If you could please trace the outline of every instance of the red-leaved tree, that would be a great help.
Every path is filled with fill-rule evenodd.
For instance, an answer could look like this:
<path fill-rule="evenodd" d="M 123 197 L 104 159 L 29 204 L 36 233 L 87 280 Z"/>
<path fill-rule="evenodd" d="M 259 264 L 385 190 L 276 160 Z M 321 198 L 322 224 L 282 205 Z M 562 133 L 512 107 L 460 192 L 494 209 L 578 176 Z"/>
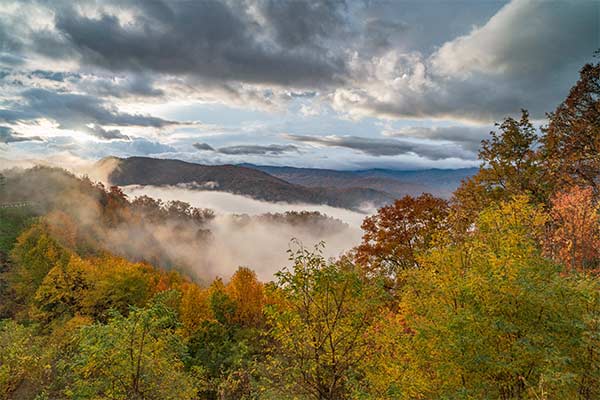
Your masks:
<path fill-rule="evenodd" d="M 598 203 L 594 201 L 593 190 L 589 187 L 574 186 L 567 191 L 558 193 L 552 198 L 550 214 L 553 222 L 546 243 L 546 251 L 569 270 L 587 270 L 596 268 L 600 260 L 600 220 Z"/>

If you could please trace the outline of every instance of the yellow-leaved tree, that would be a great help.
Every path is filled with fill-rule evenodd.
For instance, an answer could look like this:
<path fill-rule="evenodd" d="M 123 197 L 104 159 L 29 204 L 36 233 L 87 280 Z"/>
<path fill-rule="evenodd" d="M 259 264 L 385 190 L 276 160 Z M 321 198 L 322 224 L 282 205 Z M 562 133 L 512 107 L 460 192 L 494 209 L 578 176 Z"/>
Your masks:
<path fill-rule="evenodd" d="M 362 279 L 360 268 L 346 260 L 335 263 L 327 261 L 318 250 L 310 251 L 300 246 L 291 256 L 293 263 L 292 269 L 285 269 L 277 274 L 278 280 L 273 297 L 278 299 L 269 309 L 269 320 L 272 326 L 272 332 L 278 344 L 274 353 L 274 371 L 282 393 L 307 395 L 311 398 L 334 400 L 348 398 L 352 393 L 361 389 L 357 377 L 362 375 L 368 358 L 377 351 L 372 331 L 379 319 L 379 313 L 387 297 L 381 281 L 369 282 Z"/>
<path fill-rule="evenodd" d="M 598 398 L 600 383 L 598 324 L 600 301 L 598 282 L 587 277 L 563 276 L 560 266 L 543 257 L 538 241 L 547 217 L 531 205 L 527 197 L 519 196 L 510 201 L 491 206 L 480 214 L 473 233 L 464 243 L 431 250 L 421 261 L 421 269 L 409 271 L 398 315 L 389 319 L 378 338 L 384 351 L 374 360 L 370 378 L 384 398 L 488 398 L 509 399 L 532 398 Z"/>

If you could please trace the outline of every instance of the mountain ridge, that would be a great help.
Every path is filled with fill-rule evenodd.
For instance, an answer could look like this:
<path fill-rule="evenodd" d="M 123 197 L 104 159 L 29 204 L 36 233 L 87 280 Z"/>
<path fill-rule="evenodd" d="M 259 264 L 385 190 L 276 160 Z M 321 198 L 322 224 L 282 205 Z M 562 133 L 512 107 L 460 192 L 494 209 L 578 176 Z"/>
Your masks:
<path fill-rule="evenodd" d="M 339 170 L 282 166 L 267 166 L 250 164 L 246 163 L 241 165 L 263 171 L 289 182 L 309 187 L 315 187 L 324 186 L 341 188 L 354 187 L 362 187 L 385 191 L 397 197 L 408 195 L 417 195 L 426 192 L 442 197 L 449 197 L 453 191 L 457 188 L 462 180 L 476 173 L 478 168 L 445 169 L 399 170 L 379 168 L 355 170 Z"/>
<path fill-rule="evenodd" d="M 394 199 L 407 195 L 418 195 L 426 191 L 444 198 L 448 187 L 453 190 L 460 183 L 456 178 L 448 180 L 443 184 L 431 185 L 424 184 L 422 180 L 428 176 L 433 178 L 437 175 L 464 177 L 471 171 L 445 172 L 438 171 L 458 171 L 450 170 L 400 171 L 380 169 L 349 171 L 307 168 L 260 166 L 249 164 L 208 165 L 172 159 L 162 159 L 136 156 L 127 158 L 107 157 L 100 160 L 95 164 L 100 170 L 116 160 L 116 164 L 108 176 L 109 183 L 121 186 L 132 185 L 153 185 L 158 186 L 188 184 L 194 189 L 213 190 L 248 196 L 255 199 L 272 202 L 322 204 L 351 209 L 361 209 L 366 203 L 378 207 L 391 203 Z M 402 173 L 408 174 L 407 179 L 402 179 Z M 411 174 L 418 174 L 417 178 L 411 178 Z"/>

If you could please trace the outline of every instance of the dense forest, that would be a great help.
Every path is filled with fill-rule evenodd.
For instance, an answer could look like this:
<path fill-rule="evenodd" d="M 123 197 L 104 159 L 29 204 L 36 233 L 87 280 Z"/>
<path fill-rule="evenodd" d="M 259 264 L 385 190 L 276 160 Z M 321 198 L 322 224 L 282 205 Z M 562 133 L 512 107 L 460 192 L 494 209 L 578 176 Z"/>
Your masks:
<path fill-rule="evenodd" d="M 600 64 L 583 66 L 577 83 L 540 129 L 535 128 L 525 109 L 518 118 L 506 118 L 480 147 L 480 172 L 465 181 L 449 201 L 428 195 L 403 197 L 364 220 L 362 244 L 335 260 L 321 255 L 322 245 L 310 249 L 295 241 L 289 252 L 289 265 L 281 269 L 273 282 L 261 282 L 251 269 L 241 266 L 233 275 L 208 281 L 193 274 L 170 248 L 183 241 L 196 243 L 198 255 L 211 245 L 211 233 L 206 224 L 215 214 L 180 202 L 164 203 L 145 196 L 129 200 L 117 186 L 109 188 L 63 171 L 41 167 L 3 172 L 0 197 L 0 393 L 2 399 L 559 399 L 600 399 Z M 317 213 L 289 213 L 259 217 L 277 222 L 340 230 L 340 223 Z M 251 217 L 239 217 L 241 225 Z"/>

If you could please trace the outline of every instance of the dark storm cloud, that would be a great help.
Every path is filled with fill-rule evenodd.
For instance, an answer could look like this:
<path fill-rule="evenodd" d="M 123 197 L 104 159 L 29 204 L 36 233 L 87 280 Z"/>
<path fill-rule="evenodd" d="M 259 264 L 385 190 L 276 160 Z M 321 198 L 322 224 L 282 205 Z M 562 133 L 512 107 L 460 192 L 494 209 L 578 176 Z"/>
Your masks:
<path fill-rule="evenodd" d="M 577 79 L 577 70 L 587 62 L 592 61 L 592 54 L 600 45 L 600 18 L 598 2 L 569 0 L 551 2 L 515 0 L 503 7 L 486 23 L 461 36 L 450 39 L 429 55 L 406 53 L 392 49 L 383 56 L 364 60 L 364 64 L 359 64 L 353 75 L 354 82 L 351 88 L 341 88 L 334 97 L 336 109 L 341 111 L 352 110 L 358 114 L 390 118 L 435 118 L 466 119 L 489 122 L 519 113 L 521 108 L 528 108 L 534 118 L 543 118 L 548 111 L 552 111 L 567 94 L 569 89 Z"/>
<path fill-rule="evenodd" d="M 127 139 L 120 127 L 135 126 L 159 128 L 176 123 L 151 116 L 121 112 L 111 102 L 158 101 L 203 100 L 246 108 L 255 107 L 315 110 L 308 118 L 338 118 L 340 113 L 356 117 L 466 120 L 489 124 L 528 107 L 533 118 L 541 118 L 561 101 L 577 78 L 577 71 L 600 45 L 598 4 L 594 1 L 564 0 L 559 1 L 461 2 L 322 1 L 234 0 L 85 0 L 77 3 L 69 0 L 33 0 L 7 6 L 0 13 L 0 68 L 11 71 L 1 82 L 0 121 L 10 125 L 15 122 L 34 123 L 43 117 L 57 122 L 60 128 L 75 129 L 106 139 Z M 448 154 L 466 157 L 477 148 L 481 133 L 474 129 L 429 128 L 414 132 L 394 132 L 388 136 L 449 141 Z M 390 150 L 383 144 L 350 142 L 347 136 L 342 145 L 370 155 L 416 153 L 437 160 L 443 145 L 415 144 L 412 140 L 372 139 L 376 141 L 389 140 Z M 278 154 L 276 150 L 241 148 L 224 143 L 218 151 L 257 154 Z M 337 119 L 329 131 L 355 133 L 338 129 L 344 122 Z"/>
<path fill-rule="evenodd" d="M 216 149 L 206 143 L 194 143 L 193 147 L 202 151 L 208 151 L 228 155 L 279 155 L 291 152 L 298 152 L 298 148 L 293 145 L 281 145 L 277 144 L 263 145 L 238 145 L 221 147 Z"/>
<path fill-rule="evenodd" d="M 105 125 L 128 126 L 138 126 L 159 128 L 179 123 L 150 116 L 125 113 L 119 111 L 111 105 L 98 98 L 88 95 L 61 93 L 43 89 L 29 89 L 21 94 L 23 102 L 13 105 L 12 109 L 0 109 L 0 119 L 9 122 L 24 122 L 41 118 L 48 118 L 57 122 L 61 128 L 70 129 L 79 129 L 90 124 L 101 126 Z M 114 130 L 111 135 L 116 136 Z"/>
<path fill-rule="evenodd" d="M 320 33 L 313 33 L 311 29 L 319 26 L 294 27 L 303 31 L 292 37 L 282 36 L 282 41 L 260 40 L 266 29 L 258 24 L 244 7 L 231 8 L 228 2 L 207 1 L 147 2 L 128 2 L 118 3 L 121 8 L 135 8 L 136 19 L 130 23 L 122 23 L 117 16 L 102 11 L 98 17 L 88 17 L 79 13 L 74 7 L 65 6 L 55 10 L 55 27 L 79 56 L 84 63 L 103 67 L 115 71 L 152 71 L 160 73 L 188 75 L 207 80 L 252 82 L 257 83 L 312 85 L 334 81 L 344 68 L 343 62 L 328 52 L 313 51 L 307 46 L 294 50 L 290 50 L 287 42 L 306 38 L 310 44 L 312 37 L 319 37 Z M 266 25 L 281 23 L 266 19 Z M 282 2 L 291 6 L 298 2 Z"/>
<path fill-rule="evenodd" d="M 205 151 L 215 151 L 215 149 L 213 147 L 206 143 L 194 143 L 192 146 L 198 150 Z"/>
<path fill-rule="evenodd" d="M 222 154 L 233 155 L 279 155 L 290 152 L 297 152 L 298 148 L 293 145 L 284 145 L 272 144 L 270 145 L 241 145 L 222 147 L 218 149 L 218 152 Z"/>
<path fill-rule="evenodd" d="M 92 135 L 103 139 L 110 140 L 129 140 L 130 138 L 126 135 L 122 134 L 120 131 L 115 129 L 111 130 L 107 130 L 100 126 L 96 125 L 92 125 L 90 126 L 86 126 L 82 129 L 88 133 Z"/>
<path fill-rule="evenodd" d="M 350 149 L 374 156 L 387 156 L 410 155 L 412 154 L 433 160 L 438 160 L 450 158 L 470 159 L 474 159 L 474 154 L 464 150 L 458 146 L 454 145 L 436 145 L 420 143 L 416 143 L 402 140 L 371 138 L 354 136 L 324 136 L 326 137 L 302 135 L 284 134 L 283 136 L 290 140 L 324 146 L 346 148 Z"/>
<path fill-rule="evenodd" d="M 364 47 L 369 51 L 373 51 L 383 49 L 389 49 L 392 45 L 392 36 L 405 32 L 409 29 L 409 26 L 405 23 L 401 21 L 387 19 L 383 18 L 371 17 L 366 20 L 364 28 L 364 38 L 365 42 Z"/>
<path fill-rule="evenodd" d="M 42 141 L 41 137 L 35 136 L 31 137 L 23 136 L 14 131 L 12 128 L 4 126 L 0 126 L 0 142 L 5 144 L 10 143 L 22 142 L 31 141 Z"/>
<path fill-rule="evenodd" d="M 20 40 L 11 33 L 10 26 L 2 24 L 0 24 L 0 54 L 6 53 L 9 54 L 13 54 L 22 50 L 23 45 Z"/>
<path fill-rule="evenodd" d="M 446 126 L 442 127 L 408 127 L 390 131 L 385 131 L 384 135 L 389 137 L 404 138 L 417 138 L 435 140 L 441 140 L 456 143 L 468 151 L 477 152 L 480 146 L 482 140 L 487 138 L 493 129 L 487 126 L 480 127 L 464 126 Z"/>
<path fill-rule="evenodd" d="M 118 79 L 108 76 L 100 76 L 86 77 L 78 82 L 78 87 L 82 88 L 88 93 L 98 96 L 105 96 L 118 98 L 139 97 L 159 97 L 165 95 L 164 91 L 155 87 L 152 77 L 146 74 L 128 74 Z"/>
<path fill-rule="evenodd" d="M 30 76 L 48 80 L 59 82 L 63 82 L 69 78 L 76 79 L 80 79 L 81 75 L 76 73 L 62 72 L 53 71 L 39 70 L 34 70 L 29 74 Z"/>
<path fill-rule="evenodd" d="M 259 6 L 268 20 L 278 42 L 285 47 L 294 47 L 318 45 L 325 38 L 329 38 L 344 30 L 347 23 L 345 19 L 344 11 L 346 10 L 345 0 L 301 1 L 264 0 L 259 2 Z"/>

